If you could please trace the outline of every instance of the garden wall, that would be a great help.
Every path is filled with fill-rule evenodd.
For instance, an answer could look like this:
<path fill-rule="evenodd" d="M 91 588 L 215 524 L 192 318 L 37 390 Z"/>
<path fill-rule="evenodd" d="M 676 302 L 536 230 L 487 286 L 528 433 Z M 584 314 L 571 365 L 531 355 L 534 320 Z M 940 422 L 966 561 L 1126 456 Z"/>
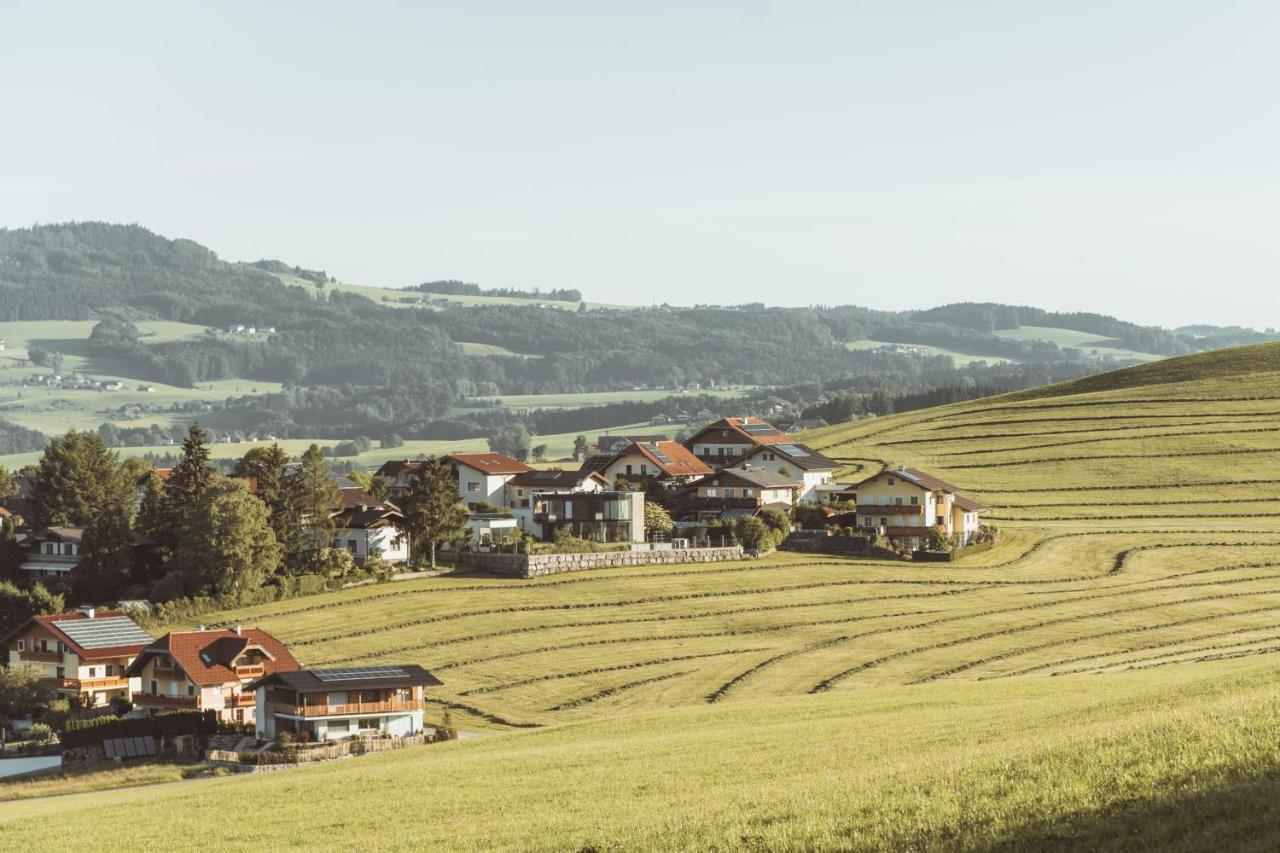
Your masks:
<path fill-rule="evenodd" d="M 972 554 L 979 553 L 990 550 L 993 546 L 994 542 L 986 542 L 954 549 L 949 552 L 916 551 L 912 555 L 913 561 L 928 562 L 951 562 Z"/>
<path fill-rule="evenodd" d="M 615 567 L 634 567 L 739 560 L 745 558 L 741 546 L 727 547 L 559 554 L 519 555 L 483 553 L 459 554 L 459 562 L 469 567 L 509 577 L 528 578 L 560 573 Z"/>

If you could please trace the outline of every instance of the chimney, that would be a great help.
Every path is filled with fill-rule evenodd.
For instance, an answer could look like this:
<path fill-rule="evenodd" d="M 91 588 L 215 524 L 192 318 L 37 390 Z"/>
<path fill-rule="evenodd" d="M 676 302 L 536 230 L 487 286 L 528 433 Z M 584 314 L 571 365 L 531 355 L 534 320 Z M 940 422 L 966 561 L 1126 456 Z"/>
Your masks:
<path fill-rule="evenodd" d="M 235 624 L 234 630 L 237 636 L 241 635 L 242 631 L 242 626 L 239 624 Z"/>
<path fill-rule="evenodd" d="M 81 608 L 81 612 L 89 619 L 93 619 L 95 615 L 95 608 L 91 606 Z"/>
<path fill-rule="evenodd" d="M 196 630 L 202 632 L 206 630 L 205 625 L 201 624 L 197 625 Z"/>

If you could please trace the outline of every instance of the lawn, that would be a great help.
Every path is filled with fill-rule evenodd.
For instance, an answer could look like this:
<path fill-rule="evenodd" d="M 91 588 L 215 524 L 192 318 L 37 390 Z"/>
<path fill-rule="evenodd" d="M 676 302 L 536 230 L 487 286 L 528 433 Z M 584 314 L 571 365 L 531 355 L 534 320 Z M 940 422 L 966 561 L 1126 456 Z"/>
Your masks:
<path fill-rule="evenodd" d="M 326 285 L 323 290 L 348 292 L 360 295 L 388 307 L 418 308 L 427 307 L 430 302 L 446 302 L 458 305 L 503 305 L 540 306 L 562 310 L 578 311 L 579 303 L 529 298 L 422 293 L 418 291 L 339 282 Z M 275 274 L 284 284 L 304 287 L 314 294 L 324 292 L 311 281 L 290 275 Z M 588 309 L 599 308 L 629 310 L 640 306 L 593 302 L 587 301 Z M 417 299 L 407 302 L 403 300 L 412 297 Z"/>
<path fill-rule="evenodd" d="M 1047 341 L 1064 348 L 1076 348 L 1095 356 L 1113 356 L 1117 358 L 1144 361 L 1158 360 L 1165 357 L 1155 354 L 1141 352 L 1107 345 L 1109 340 L 1095 334 L 1053 327 L 1023 326 L 1016 329 L 998 330 L 994 332 L 996 336 L 1018 341 Z"/>
<path fill-rule="evenodd" d="M 473 410 L 481 403 L 497 399 L 504 408 L 517 409 L 564 409 L 603 405 L 622 402 L 654 402 L 675 396 L 707 395 L 726 400 L 739 398 L 754 390 L 754 387 L 734 387 L 687 392 L 676 390 L 613 391 L 558 394 L 506 395 L 495 398 L 465 401 L 459 408 Z"/>
<path fill-rule="evenodd" d="M 946 356 L 951 358 L 956 367 L 964 367 L 975 362 L 985 362 L 991 364 L 1001 364 L 1012 363 L 1011 359 L 995 356 L 967 354 L 934 346 L 919 344 L 897 344 L 872 340 L 859 340 L 861 341 L 846 342 L 845 347 L 851 350 L 871 350 L 883 348 L 900 348 L 917 351 L 924 355 L 935 356 Z"/>

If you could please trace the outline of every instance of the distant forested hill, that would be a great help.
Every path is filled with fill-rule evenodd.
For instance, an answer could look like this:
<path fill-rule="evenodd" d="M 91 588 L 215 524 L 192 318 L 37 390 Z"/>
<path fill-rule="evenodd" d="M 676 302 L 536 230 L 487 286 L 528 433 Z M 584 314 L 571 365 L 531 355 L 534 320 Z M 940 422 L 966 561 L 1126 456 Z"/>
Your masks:
<path fill-rule="evenodd" d="M 996 334 L 1026 324 L 1089 332 L 1110 345 L 1143 353 L 1172 354 L 1267 337 L 1251 330 L 1204 328 L 1170 331 L 1096 315 L 1052 313 L 1033 308 L 987 304 L 952 305 L 918 312 L 885 312 L 856 306 L 768 307 L 761 304 L 568 311 L 531 304 L 451 304 L 396 309 L 328 285 L 333 278 L 280 261 L 228 262 L 195 241 L 163 238 L 139 226 L 89 222 L 0 230 L 0 321 L 99 320 L 88 347 L 127 365 L 138 378 L 183 386 L 230 377 L 283 382 L 282 392 L 241 402 L 237 408 L 245 428 L 270 428 L 278 434 L 400 434 L 406 438 L 465 433 L 494 422 L 453 411 L 464 398 L 716 385 L 873 387 L 894 395 L 947 393 L 946 388 L 1026 387 L 1037 377 L 1069 378 L 1123 363 L 1037 338 Z M 212 326 L 205 336 L 151 343 L 132 324 L 157 318 Z M 444 280 L 419 287 L 485 294 L 477 285 Z M 214 332 L 240 324 L 275 330 L 250 337 Z M 547 300 L 581 298 L 574 290 L 538 294 Z M 458 342 L 491 345 L 465 352 Z"/>

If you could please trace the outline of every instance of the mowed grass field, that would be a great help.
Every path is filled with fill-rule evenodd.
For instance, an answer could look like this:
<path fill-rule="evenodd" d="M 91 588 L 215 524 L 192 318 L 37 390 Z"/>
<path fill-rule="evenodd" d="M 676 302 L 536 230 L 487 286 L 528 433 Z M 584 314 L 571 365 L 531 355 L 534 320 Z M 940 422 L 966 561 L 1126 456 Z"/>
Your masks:
<path fill-rule="evenodd" d="M 31 850 L 113 815 L 148 836 L 164 832 L 180 848 L 216 824 L 224 847 L 301 849 L 341 837 L 359 849 L 406 849 L 425 844 L 462 849 L 1275 849 L 1280 744 L 1280 345 L 1264 345 L 1165 361 L 1019 394 L 825 428 L 805 440 L 845 464 L 841 477 L 852 482 L 887 464 L 910 463 L 942 476 L 992 507 L 989 516 L 1005 533 L 1000 546 L 952 564 L 864 561 L 781 553 L 758 561 L 589 572 L 520 582 L 463 574 L 362 588 L 215 614 L 202 622 L 260 624 L 284 639 L 307 666 L 419 662 L 445 682 L 431 691 L 431 715 L 484 734 L 481 739 L 257 778 L 95 794 L 0 807 L 0 836 Z M 272 822 L 239 828 L 229 819 L 246 800 L 276 802 Z M 422 790 L 409 808 L 399 793 Z"/>

